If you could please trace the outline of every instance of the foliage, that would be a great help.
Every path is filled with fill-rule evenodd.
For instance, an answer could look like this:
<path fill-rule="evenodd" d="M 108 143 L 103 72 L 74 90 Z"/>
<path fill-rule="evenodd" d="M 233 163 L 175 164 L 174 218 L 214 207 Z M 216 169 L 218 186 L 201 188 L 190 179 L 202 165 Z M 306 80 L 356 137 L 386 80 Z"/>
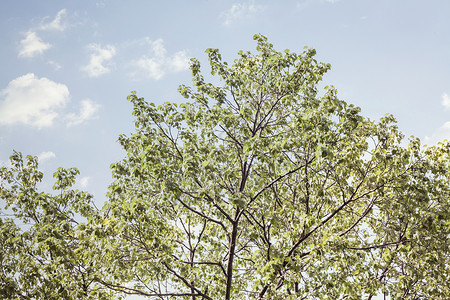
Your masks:
<path fill-rule="evenodd" d="M 86 226 L 75 219 L 88 217 L 92 219 L 96 214 L 91 205 L 91 195 L 70 188 L 75 182 L 75 176 L 80 172 L 76 169 L 65 169 L 59 168 L 54 174 L 56 181 L 52 189 L 60 191 L 58 195 L 53 196 L 47 193 L 39 192 L 37 188 L 43 177 L 43 173 L 37 170 L 38 164 L 37 157 L 28 156 L 25 161 L 20 153 L 15 152 L 11 157 L 11 168 L 4 167 L 0 169 L 0 198 L 5 201 L 5 209 L 11 208 L 13 218 L 9 218 L 5 212 L 0 221 L 0 298 L 5 299 L 110 299 L 110 292 L 102 287 L 97 285 L 95 279 L 98 272 L 93 263 L 94 258 L 89 256 L 88 250 L 84 247 L 89 239 L 83 240 L 83 231 L 79 229 Z"/>
<path fill-rule="evenodd" d="M 89 194 L 68 190 L 77 171 L 60 169 L 56 188 L 64 192 L 59 196 L 37 193 L 35 185 L 40 177 L 31 158 L 32 167 L 23 168 L 17 153 L 13 158 L 13 171 L 2 168 L 2 177 L 10 186 L 2 185 L 2 198 L 16 209 L 16 217 L 33 221 L 33 228 L 24 232 L 11 220 L 2 220 L 2 275 L 1 291 L 16 291 L 38 298 L 58 291 L 54 284 L 80 298 L 96 293 L 135 294 L 161 299 L 368 299 L 380 293 L 389 294 L 392 299 L 445 299 L 450 296 L 449 271 L 450 143 L 422 148 L 418 139 L 411 139 L 406 147 L 391 115 L 387 115 L 377 123 L 360 115 L 360 109 L 339 99 L 334 87 L 326 87 L 323 95 L 319 95 L 318 84 L 330 66 L 316 61 L 314 49 L 306 49 L 303 53 L 277 52 L 264 36 L 256 35 L 258 54 L 243 51 L 231 66 L 223 62 L 217 49 L 207 49 L 212 75 L 220 77 L 221 86 L 208 83 L 202 74 L 198 60 L 192 60 L 193 87 L 180 86 L 179 92 L 189 100 L 184 104 L 166 103 L 157 107 L 132 93 L 127 99 L 134 105 L 136 132 L 130 136 L 120 136 L 118 140 L 127 153 L 125 160 L 111 165 L 115 179 L 108 194 L 109 199 L 101 213 L 89 207 Z M 39 285 L 32 284 L 37 294 L 30 295 L 26 283 L 39 279 Z M 72 216 L 74 212 L 86 219 L 77 223 Z M 40 212 L 39 222 L 31 215 Z M 18 260 L 27 267 L 16 267 Z"/>

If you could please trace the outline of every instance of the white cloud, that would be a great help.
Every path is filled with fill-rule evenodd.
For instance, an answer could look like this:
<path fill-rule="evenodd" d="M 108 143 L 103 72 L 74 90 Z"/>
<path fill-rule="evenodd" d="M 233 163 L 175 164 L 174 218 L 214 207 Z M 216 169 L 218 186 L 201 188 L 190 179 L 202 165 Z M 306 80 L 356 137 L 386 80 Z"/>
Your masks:
<path fill-rule="evenodd" d="M 107 4 L 107 0 L 103 0 L 101 1 L 96 1 L 96 7 L 100 8 L 104 8 Z"/>
<path fill-rule="evenodd" d="M 136 70 L 130 75 L 137 79 L 143 77 L 158 80 L 164 77 L 168 73 L 174 73 L 183 71 L 188 69 L 190 61 L 185 50 L 177 52 L 171 56 L 167 55 L 167 51 L 163 44 L 163 40 L 159 39 L 154 42 L 147 38 L 146 41 L 150 46 L 150 56 L 144 55 L 139 59 L 132 62 L 131 65 Z"/>
<path fill-rule="evenodd" d="M 28 31 L 25 35 L 24 39 L 20 41 L 20 48 L 18 56 L 21 57 L 25 57 L 30 58 L 42 53 L 50 48 L 51 48 L 51 44 L 47 43 L 45 43 L 38 37 L 36 33 L 32 31 Z"/>
<path fill-rule="evenodd" d="M 325 0 L 326 2 L 334 4 L 335 3 L 339 2 L 341 0 Z"/>
<path fill-rule="evenodd" d="M 86 188 L 88 186 L 90 178 L 89 176 L 85 176 L 87 177 L 82 177 L 79 182 L 79 183 L 82 188 Z"/>
<path fill-rule="evenodd" d="M 108 63 L 116 53 L 116 49 L 113 45 L 108 45 L 104 47 L 98 44 L 91 44 L 87 47 L 92 53 L 90 57 L 90 61 L 88 65 L 82 67 L 83 71 L 87 72 L 90 77 L 97 77 L 105 74 L 110 72 L 110 68 L 103 65 Z"/>
<path fill-rule="evenodd" d="M 52 126 L 54 119 L 58 117 L 58 113 L 56 109 L 65 105 L 69 100 L 69 91 L 66 85 L 54 82 L 44 77 L 40 78 L 36 77 L 33 73 L 30 73 L 12 80 L 5 89 L 0 92 L 0 97 L 4 100 L 0 102 L 0 124 L 8 125 L 18 123 L 24 123 L 39 128 Z"/>
<path fill-rule="evenodd" d="M 296 3 L 296 9 L 302 10 L 309 6 L 310 2 L 309 4 L 309 1 L 305 0 L 301 1 L 300 1 Z"/>
<path fill-rule="evenodd" d="M 0 169 L 1 167 L 5 167 L 9 168 L 12 167 L 11 161 L 9 160 L 0 160 Z"/>
<path fill-rule="evenodd" d="M 169 61 L 168 67 L 171 72 L 180 72 L 188 69 L 190 64 L 190 60 L 187 55 L 188 54 L 184 51 L 180 51 L 175 53 Z"/>
<path fill-rule="evenodd" d="M 55 153 L 54 153 L 50 151 L 46 152 L 42 152 L 42 153 L 38 155 L 38 159 L 40 163 L 44 163 L 43 162 L 55 157 L 56 156 Z"/>
<path fill-rule="evenodd" d="M 450 96 L 446 93 L 445 92 L 442 96 L 442 99 L 441 104 L 444 106 L 445 110 L 449 110 L 450 108 Z"/>
<path fill-rule="evenodd" d="M 450 121 L 449 121 L 445 123 L 440 127 L 433 132 L 431 136 L 425 136 L 424 141 L 424 143 L 430 146 L 433 145 L 437 144 L 438 142 L 442 142 L 445 140 L 449 140 L 450 142 Z M 443 93 L 441 97 L 442 98 L 441 103 L 445 110 L 450 110 L 450 97 L 447 93 Z"/>
<path fill-rule="evenodd" d="M 39 29 L 45 31 L 49 30 L 64 31 L 67 25 L 67 24 L 62 22 L 62 19 L 67 13 L 66 9 L 61 9 L 63 10 L 60 10 L 52 21 L 46 23 L 45 20 L 49 18 L 49 17 L 44 18 L 44 19 Z"/>
<path fill-rule="evenodd" d="M 100 105 L 96 103 L 89 99 L 84 99 L 86 100 L 81 101 L 81 106 L 79 114 L 71 113 L 67 116 L 68 123 L 67 124 L 68 127 L 72 126 L 77 125 L 87 120 L 94 118 L 95 114 L 99 109 Z"/>
<path fill-rule="evenodd" d="M 223 19 L 224 17 L 223 25 L 228 26 L 232 25 L 235 21 L 239 20 L 246 19 L 253 16 L 253 15 L 262 10 L 262 6 L 254 4 L 254 0 L 249 2 L 233 4 L 231 8 L 222 14 Z"/>
<path fill-rule="evenodd" d="M 25 38 L 20 41 L 20 45 L 18 57 L 23 57 L 30 58 L 40 54 L 52 47 L 52 45 L 48 43 L 43 42 L 43 40 L 38 36 L 37 31 L 64 31 L 67 26 L 67 24 L 62 21 L 63 18 L 67 13 L 66 9 L 63 9 L 58 12 L 53 20 L 49 22 L 45 22 L 49 17 L 43 19 L 40 26 L 34 28 L 25 33 Z"/>
<path fill-rule="evenodd" d="M 56 71 L 62 68 L 61 65 L 52 60 L 48 60 L 47 63 L 53 67 Z"/>
<path fill-rule="evenodd" d="M 434 145 L 445 140 L 450 140 L 450 121 L 448 121 L 436 130 L 434 132 L 431 136 L 426 136 L 424 139 L 424 144 L 430 145 L 428 146 Z"/>

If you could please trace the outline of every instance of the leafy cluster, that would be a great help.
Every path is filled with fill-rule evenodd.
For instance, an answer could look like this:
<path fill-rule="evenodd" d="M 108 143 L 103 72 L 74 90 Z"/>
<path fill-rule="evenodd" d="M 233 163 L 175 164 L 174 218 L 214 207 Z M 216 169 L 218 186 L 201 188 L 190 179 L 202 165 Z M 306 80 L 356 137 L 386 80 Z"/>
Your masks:
<path fill-rule="evenodd" d="M 16 218 L 32 223 L 32 228 L 25 230 L 11 219 L 1 217 L 1 274 L 0 292 L 10 298 L 46 298 L 63 292 L 66 298 L 108 297 L 134 294 L 161 299 L 369 299 L 378 294 L 390 295 L 391 299 L 445 299 L 450 296 L 449 273 L 449 255 L 450 143 L 442 143 L 434 147 L 421 147 L 418 139 L 412 139 L 406 147 L 391 115 L 376 122 L 361 116 L 359 108 L 338 99 L 334 87 L 326 87 L 323 95 L 318 92 L 318 85 L 330 66 L 316 61 L 314 49 L 307 49 L 300 54 L 276 51 L 264 36 L 256 35 L 257 55 L 242 51 L 231 66 L 223 62 L 217 49 L 207 49 L 212 75 L 220 79 L 220 86 L 208 82 L 202 74 L 198 60 L 192 60 L 193 87 L 180 85 L 179 91 L 188 101 L 182 104 L 166 103 L 158 107 L 133 93 L 127 98 L 134 106 L 136 132 L 130 136 L 120 135 L 119 142 L 128 154 L 124 160 L 111 165 L 114 178 L 108 193 L 108 200 L 101 212 L 91 207 L 89 194 L 70 190 L 77 171 L 60 169 L 56 174 L 58 197 L 37 192 L 36 184 L 43 176 L 37 169 L 36 159 L 30 157 L 26 166 L 17 152 L 12 158 L 13 168 L 1 168 L 1 198 L 14 208 Z"/>

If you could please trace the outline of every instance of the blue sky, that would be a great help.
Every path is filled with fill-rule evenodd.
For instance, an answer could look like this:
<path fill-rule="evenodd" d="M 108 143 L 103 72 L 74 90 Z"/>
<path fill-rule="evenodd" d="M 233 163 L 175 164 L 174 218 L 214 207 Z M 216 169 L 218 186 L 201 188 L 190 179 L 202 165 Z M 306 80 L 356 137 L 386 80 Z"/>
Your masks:
<path fill-rule="evenodd" d="M 119 133 L 129 134 L 133 132 L 131 106 L 125 98 L 133 90 L 150 102 L 182 101 L 176 91 L 179 84 L 190 84 L 189 58 L 196 57 L 203 63 L 203 69 L 208 72 L 205 49 L 209 47 L 219 48 L 225 60 L 232 61 L 240 49 L 254 51 L 253 33 L 265 34 L 277 49 L 301 52 L 304 46 L 316 48 L 318 60 L 332 64 L 332 70 L 324 77 L 324 85 L 335 85 L 342 100 L 361 106 L 363 114 L 376 119 L 387 113 L 393 113 L 406 136 L 414 135 L 431 144 L 450 136 L 450 1 L 442 0 L 421 1 L 309 0 L 287 1 L 206 1 L 117 1 L 109 0 L 87 1 L 39 1 L 1 0 L 0 5 L 0 164 L 5 165 L 13 150 L 39 156 L 41 168 L 46 174 L 45 188 L 50 187 L 51 175 L 58 167 L 78 167 L 81 172 L 77 186 L 93 193 L 101 204 L 111 178 L 109 165 L 125 156 L 116 142 Z"/>

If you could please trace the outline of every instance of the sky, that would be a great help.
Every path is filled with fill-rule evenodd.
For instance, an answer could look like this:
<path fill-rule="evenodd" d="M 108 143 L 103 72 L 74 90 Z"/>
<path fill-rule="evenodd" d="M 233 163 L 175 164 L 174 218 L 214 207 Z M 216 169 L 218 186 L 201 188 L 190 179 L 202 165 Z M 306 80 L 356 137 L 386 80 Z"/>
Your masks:
<path fill-rule="evenodd" d="M 287 49 L 300 53 L 305 46 L 317 49 L 317 59 L 333 66 L 324 78 L 324 85 L 335 85 L 341 99 L 361 107 L 363 115 L 377 119 L 390 112 L 397 118 L 399 127 L 406 137 L 416 136 L 429 146 L 450 137 L 450 0 L 416 0 L 300 0 L 296 1 L 224 0 L 173 1 L 57 0 L 30 1 L 18 0 L 0 0 L 0 165 L 7 165 L 9 156 L 15 151 L 38 156 L 41 170 L 45 173 L 43 188 L 50 189 L 53 183 L 51 175 L 59 167 L 76 167 L 81 171 L 76 187 L 93 193 L 99 206 L 106 200 L 105 193 L 112 180 L 109 165 L 125 157 L 117 141 L 119 134 L 131 135 L 134 129 L 131 104 L 125 98 L 133 91 L 150 102 L 183 101 L 177 90 L 178 85 L 191 83 L 189 60 L 194 57 L 200 60 L 204 74 L 208 73 L 207 57 L 204 51 L 208 48 L 219 48 L 225 61 L 234 61 L 239 50 L 257 51 L 252 36 L 257 33 L 265 35 L 278 51 Z"/>
<path fill-rule="evenodd" d="M 324 85 L 335 85 L 341 99 L 361 107 L 363 115 L 376 119 L 390 112 L 397 118 L 399 127 L 406 137 L 416 136 L 429 145 L 450 137 L 450 2 L 445 0 L 417 1 L 315 0 L 281 1 L 238 0 L 160 1 L 133 0 L 129 1 L 102 0 L 92 1 L 41 1 L 1 0 L 0 5 L 0 165 L 6 165 L 13 151 L 39 156 L 41 169 L 45 172 L 44 188 L 51 188 L 53 172 L 59 167 L 77 167 L 81 173 L 76 187 L 94 193 L 100 206 L 105 199 L 105 191 L 112 180 L 109 165 L 125 157 L 117 142 L 118 134 L 131 134 L 134 130 L 131 104 L 125 100 L 132 90 L 150 102 L 183 101 L 177 90 L 178 85 L 191 83 L 189 60 L 194 57 L 201 60 L 204 72 L 208 73 L 207 57 L 204 51 L 208 48 L 219 48 L 225 61 L 234 61 L 239 50 L 255 51 L 256 44 L 252 38 L 257 32 L 266 36 L 276 49 L 302 52 L 305 46 L 316 48 L 318 60 L 331 64 L 332 68 L 324 78 Z"/>

